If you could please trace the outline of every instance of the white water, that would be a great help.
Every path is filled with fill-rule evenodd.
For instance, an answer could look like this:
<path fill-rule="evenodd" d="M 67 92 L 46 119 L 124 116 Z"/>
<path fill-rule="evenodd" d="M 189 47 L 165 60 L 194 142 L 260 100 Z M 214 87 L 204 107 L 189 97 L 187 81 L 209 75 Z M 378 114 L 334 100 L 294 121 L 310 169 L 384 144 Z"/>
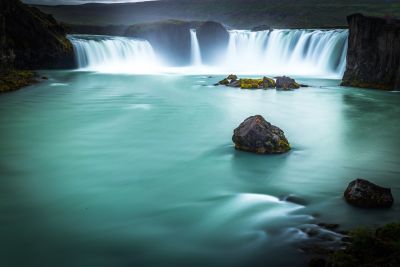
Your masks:
<path fill-rule="evenodd" d="M 276 30 L 256 32 L 234 30 L 230 32 L 230 39 L 225 54 L 218 60 L 218 64 L 211 66 L 206 66 L 201 63 L 201 52 L 195 30 L 190 30 L 191 42 L 191 52 L 190 65 L 185 67 L 177 67 L 167 63 L 162 63 L 157 59 L 162 57 L 155 52 L 148 41 L 121 37 L 88 36 L 76 35 L 70 37 L 76 51 L 78 65 L 80 69 L 103 72 L 134 73 L 164 73 L 168 72 L 188 74 L 224 74 L 229 73 L 248 74 L 285 75 L 312 76 L 341 78 L 345 70 L 348 30 Z"/>
<path fill-rule="evenodd" d="M 196 30 L 192 29 L 190 30 L 191 40 L 191 64 L 194 66 L 199 66 L 202 64 L 201 61 L 201 53 L 199 43 L 197 37 Z"/>
<path fill-rule="evenodd" d="M 231 31 L 227 54 L 224 66 L 232 72 L 236 72 L 245 68 L 245 72 L 261 72 L 272 74 L 286 74 L 320 76 L 342 76 L 345 69 L 345 61 L 347 49 L 347 31 L 343 30 L 331 30 L 327 31 L 319 30 L 274 30 L 272 31 L 251 32 L 247 31 Z"/>
<path fill-rule="evenodd" d="M 76 35 L 69 37 L 74 47 L 78 67 L 83 70 L 111 73 L 123 73 L 128 71 L 134 73 L 146 73 L 154 71 L 157 71 L 160 65 L 154 52 L 152 47 L 148 41 L 128 38 L 124 37 L 100 36 Z"/>

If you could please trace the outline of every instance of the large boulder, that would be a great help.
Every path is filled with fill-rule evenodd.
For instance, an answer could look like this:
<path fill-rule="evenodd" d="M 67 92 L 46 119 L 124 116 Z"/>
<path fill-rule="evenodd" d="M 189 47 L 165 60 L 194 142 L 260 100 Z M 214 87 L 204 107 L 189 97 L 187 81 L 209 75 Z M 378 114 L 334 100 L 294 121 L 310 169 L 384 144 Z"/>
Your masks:
<path fill-rule="evenodd" d="M 285 136 L 283 131 L 279 128 L 273 125 L 268 122 L 260 115 L 256 115 L 248 118 L 235 129 L 232 139 L 235 144 L 236 149 L 255 153 L 260 154 L 278 154 L 287 152 L 291 149 L 288 141 Z"/>
<path fill-rule="evenodd" d="M 223 25 L 217 22 L 210 21 L 202 23 L 196 32 L 201 52 L 202 58 L 203 63 L 208 64 L 212 64 L 220 61 L 225 54 L 229 41 L 229 34 Z"/>
<path fill-rule="evenodd" d="M 66 30 L 50 15 L 43 13 L 38 9 L 24 4 L 18 0 L 0 0 L 0 71 L 12 67 L 20 69 L 61 68 L 74 67 L 74 55 L 72 45 L 66 37 Z"/>
<path fill-rule="evenodd" d="M 391 193 L 391 189 L 381 187 L 363 179 L 356 179 L 350 183 L 344 193 L 344 197 L 349 204 L 355 206 L 363 208 L 388 208 L 392 206 L 394 201 Z"/>
<path fill-rule="evenodd" d="M 276 77 L 276 88 L 279 89 L 289 90 L 292 89 L 296 89 L 300 88 L 300 85 L 293 79 L 289 77 L 285 76 L 279 76 L 281 77 Z"/>
<path fill-rule="evenodd" d="M 354 14 L 347 18 L 349 26 L 349 35 L 346 70 L 341 85 L 348 86 L 389 90 L 400 89 L 400 20 L 384 18 L 366 17 L 360 14 Z"/>

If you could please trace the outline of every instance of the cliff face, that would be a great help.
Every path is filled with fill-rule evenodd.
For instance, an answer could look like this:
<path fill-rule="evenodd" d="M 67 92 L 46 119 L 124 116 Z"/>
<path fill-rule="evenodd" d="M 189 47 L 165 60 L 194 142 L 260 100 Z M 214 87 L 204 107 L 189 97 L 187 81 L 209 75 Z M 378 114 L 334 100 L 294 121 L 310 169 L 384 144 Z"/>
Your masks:
<path fill-rule="evenodd" d="M 124 35 L 129 37 L 133 37 L 145 39 L 149 41 L 154 49 L 164 55 L 168 55 L 168 61 L 178 65 L 186 65 L 190 63 L 191 44 L 190 33 L 191 23 L 182 21 L 164 21 L 162 22 L 143 24 L 139 24 L 131 26 L 127 29 Z"/>
<path fill-rule="evenodd" d="M 347 56 L 347 65 L 342 84 L 344 86 L 350 86 L 366 88 L 372 88 L 388 90 L 400 89 L 400 20 L 392 20 L 380 18 L 366 17 L 360 14 L 355 14 L 348 17 L 349 29 L 349 46 Z"/>
<path fill-rule="evenodd" d="M 37 9 L 23 4 L 18 0 L 0 0 L 0 69 L 6 69 L 12 67 L 20 69 L 60 68 L 73 67 L 74 60 L 72 44 L 66 38 L 66 33 L 63 27 L 50 15 L 45 14 Z"/>
<path fill-rule="evenodd" d="M 223 25 L 217 22 L 209 21 L 202 24 L 197 30 L 197 36 L 202 56 L 203 63 L 210 64 L 215 63 L 214 61 L 219 59 L 220 55 L 224 54 L 228 46 L 229 40 L 229 34 Z"/>

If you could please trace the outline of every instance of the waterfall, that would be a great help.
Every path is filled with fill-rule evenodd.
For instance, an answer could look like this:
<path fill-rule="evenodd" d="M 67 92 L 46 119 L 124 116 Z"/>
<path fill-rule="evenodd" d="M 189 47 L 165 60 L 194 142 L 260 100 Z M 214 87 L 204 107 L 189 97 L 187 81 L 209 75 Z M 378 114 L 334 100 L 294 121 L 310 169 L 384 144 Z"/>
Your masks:
<path fill-rule="evenodd" d="M 197 35 L 195 30 L 190 30 L 191 43 L 190 66 L 178 67 L 166 62 L 161 63 L 158 58 L 169 58 L 160 51 L 154 51 L 149 41 L 122 37 L 79 35 L 68 36 L 73 44 L 76 54 L 78 65 L 80 69 L 105 72 L 121 72 L 138 73 L 171 72 L 197 74 L 201 73 L 210 74 L 222 74 L 233 73 L 240 74 L 291 75 L 341 78 L 344 72 L 346 64 L 348 30 L 272 30 L 256 32 L 241 30 L 235 30 L 229 31 L 230 38 L 225 54 L 223 53 L 217 64 L 210 66 L 204 66 L 201 61 L 201 54 Z"/>
<path fill-rule="evenodd" d="M 261 72 L 275 74 L 316 75 L 330 76 L 334 75 L 342 77 L 345 69 L 345 62 L 347 50 L 347 42 L 348 30 L 272 30 L 270 31 L 253 32 L 247 31 L 230 31 L 230 38 L 225 62 L 223 64 L 232 71 L 244 69 L 248 72 Z"/>
<path fill-rule="evenodd" d="M 191 29 L 190 31 L 191 41 L 191 61 L 192 65 L 197 66 L 201 65 L 201 55 L 199 43 L 197 37 L 196 31 L 195 29 Z"/>
<path fill-rule="evenodd" d="M 71 36 L 68 36 L 73 45 L 75 51 L 77 64 L 80 69 L 92 71 L 109 72 L 125 72 L 128 70 L 136 73 L 145 73 L 155 71 L 160 65 L 154 52 L 152 47 L 148 41 L 122 37 L 102 36 L 80 35 L 75 35 Z"/>

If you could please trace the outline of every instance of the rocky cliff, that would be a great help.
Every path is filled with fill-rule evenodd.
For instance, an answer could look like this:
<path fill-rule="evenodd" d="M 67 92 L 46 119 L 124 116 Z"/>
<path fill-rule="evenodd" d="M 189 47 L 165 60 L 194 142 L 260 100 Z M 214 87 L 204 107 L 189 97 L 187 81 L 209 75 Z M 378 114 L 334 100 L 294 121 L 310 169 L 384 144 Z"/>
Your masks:
<path fill-rule="evenodd" d="M 74 63 L 73 49 L 71 43 L 67 40 L 64 28 L 50 15 L 45 14 L 36 8 L 25 5 L 18 0 L 0 0 L 0 69 L 8 69 L 12 67 L 19 69 L 31 69 L 67 67 L 72 67 Z"/>
<path fill-rule="evenodd" d="M 172 21 L 166 21 L 144 24 L 139 24 L 131 26 L 127 29 L 124 35 L 130 37 L 142 38 L 148 40 L 156 51 L 162 52 L 159 54 L 169 55 L 168 61 L 178 65 L 187 65 L 190 61 L 190 53 L 191 47 L 190 30 L 192 26 L 190 22 L 170 20 Z"/>
<path fill-rule="evenodd" d="M 228 47 L 229 39 L 229 34 L 223 25 L 217 22 L 209 21 L 201 24 L 197 31 L 197 36 L 199 43 L 200 48 L 203 62 L 207 64 L 215 63 L 214 61 L 220 59 L 219 55 L 223 55 Z"/>
<path fill-rule="evenodd" d="M 372 88 L 388 90 L 400 89 L 400 20 L 370 17 L 366 17 L 360 14 L 355 14 L 348 17 L 349 29 L 349 45 L 347 57 L 347 65 L 342 84 L 344 86 L 350 86 L 366 88 Z"/>

